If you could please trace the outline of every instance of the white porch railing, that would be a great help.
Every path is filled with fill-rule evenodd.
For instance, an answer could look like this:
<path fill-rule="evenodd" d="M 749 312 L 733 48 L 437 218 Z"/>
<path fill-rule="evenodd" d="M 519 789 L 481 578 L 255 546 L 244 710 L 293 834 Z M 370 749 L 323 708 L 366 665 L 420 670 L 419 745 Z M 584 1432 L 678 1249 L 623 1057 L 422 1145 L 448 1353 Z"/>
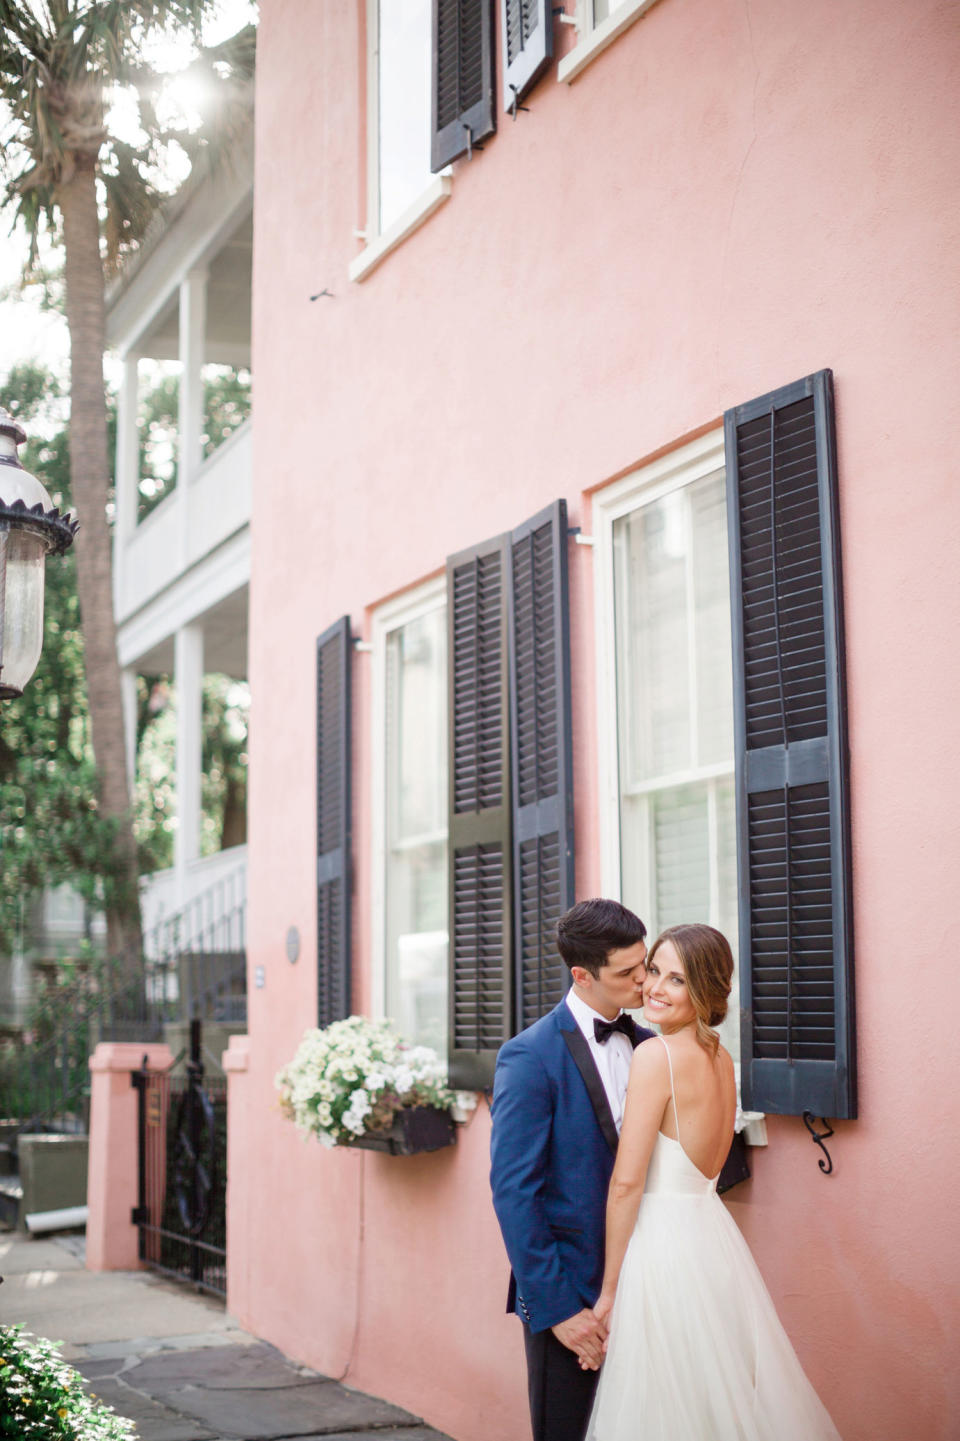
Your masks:
<path fill-rule="evenodd" d="M 178 485 L 141 524 L 137 525 L 117 546 L 116 614 L 120 624 L 236 532 L 249 525 L 252 507 L 252 422 L 248 419 L 207 459 L 184 488 Z"/>
<path fill-rule="evenodd" d="M 188 864 L 182 873 L 173 868 L 156 872 L 141 881 L 141 912 L 145 949 L 149 958 L 155 958 L 161 927 L 199 903 L 200 908 L 196 919 L 199 926 L 216 923 L 218 914 L 229 914 L 242 904 L 245 894 L 247 847 L 243 845 L 224 850 L 214 855 Z"/>

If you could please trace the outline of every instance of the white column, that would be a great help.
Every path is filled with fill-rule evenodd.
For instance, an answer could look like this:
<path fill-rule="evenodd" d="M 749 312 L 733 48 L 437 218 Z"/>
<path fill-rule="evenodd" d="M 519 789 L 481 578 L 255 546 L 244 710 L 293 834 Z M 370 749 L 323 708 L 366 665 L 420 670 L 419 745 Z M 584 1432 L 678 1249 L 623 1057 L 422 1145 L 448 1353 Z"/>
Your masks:
<path fill-rule="evenodd" d="M 118 618 L 122 613 L 123 582 L 125 561 L 125 549 L 136 528 L 139 478 L 138 391 L 138 356 L 130 354 L 124 356 L 117 415 L 114 549 L 113 575 L 114 613 Z"/>
<path fill-rule="evenodd" d="M 137 671 L 132 668 L 124 668 L 121 672 L 121 691 L 128 777 L 128 781 L 132 800 L 136 771 L 136 747 L 138 702 L 137 689 Z"/>
<path fill-rule="evenodd" d="M 181 564 L 187 564 L 188 506 L 188 484 L 199 467 L 202 458 L 203 406 L 202 368 L 205 348 L 207 271 L 200 269 L 189 272 L 181 283 L 179 297 L 179 355 L 181 366 L 179 393 L 179 447 L 177 489 L 179 497 Z"/>
<path fill-rule="evenodd" d="M 175 638 L 175 679 L 177 702 L 176 778 L 178 823 L 175 835 L 174 859 L 177 875 L 178 907 L 185 903 L 185 875 L 188 865 L 199 857 L 201 806 L 202 728 L 202 687 L 204 667 L 203 630 L 194 623 L 178 629 Z"/>

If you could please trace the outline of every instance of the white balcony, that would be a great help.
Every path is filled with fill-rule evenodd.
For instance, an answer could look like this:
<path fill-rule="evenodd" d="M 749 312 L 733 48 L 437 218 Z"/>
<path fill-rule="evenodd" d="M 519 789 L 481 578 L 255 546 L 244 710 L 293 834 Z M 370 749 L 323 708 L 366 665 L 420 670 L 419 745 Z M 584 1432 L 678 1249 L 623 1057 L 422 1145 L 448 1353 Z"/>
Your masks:
<path fill-rule="evenodd" d="M 120 626 L 232 538 L 238 536 L 249 526 L 252 501 L 252 422 L 246 421 L 212 454 L 186 482 L 181 482 L 167 498 L 118 544 L 115 556 L 117 622 Z"/>

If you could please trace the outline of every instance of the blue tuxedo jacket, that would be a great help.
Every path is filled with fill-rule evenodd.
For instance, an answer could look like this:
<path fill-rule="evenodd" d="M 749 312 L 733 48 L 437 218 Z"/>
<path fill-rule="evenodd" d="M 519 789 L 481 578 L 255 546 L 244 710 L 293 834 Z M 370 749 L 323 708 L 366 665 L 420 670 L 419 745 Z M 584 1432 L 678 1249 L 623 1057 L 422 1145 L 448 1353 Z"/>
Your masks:
<path fill-rule="evenodd" d="M 518 1313 L 534 1333 L 543 1331 L 594 1304 L 602 1285 L 606 1197 L 619 1140 L 605 1092 L 588 1044 L 564 1000 L 554 1010 L 502 1046 L 498 1056 L 492 1102 L 491 1181 L 494 1204 L 512 1268 L 507 1310 Z M 655 1034 L 634 1025 L 635 1045 Z"/>

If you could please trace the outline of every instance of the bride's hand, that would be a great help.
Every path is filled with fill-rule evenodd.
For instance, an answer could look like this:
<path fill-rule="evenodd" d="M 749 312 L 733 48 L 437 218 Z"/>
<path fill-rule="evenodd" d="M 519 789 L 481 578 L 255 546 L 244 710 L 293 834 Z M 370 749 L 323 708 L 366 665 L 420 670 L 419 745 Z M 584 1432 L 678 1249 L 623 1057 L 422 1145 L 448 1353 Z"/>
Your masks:
<path fill-rule="evenodd" d="M 614 1294 L 602 1292 L 594 1306 L 594 1312 L 603 1327 L 605 1331 L 609 1330 L 609 1319 L 613 1308 L 614 1298 Z"/>

